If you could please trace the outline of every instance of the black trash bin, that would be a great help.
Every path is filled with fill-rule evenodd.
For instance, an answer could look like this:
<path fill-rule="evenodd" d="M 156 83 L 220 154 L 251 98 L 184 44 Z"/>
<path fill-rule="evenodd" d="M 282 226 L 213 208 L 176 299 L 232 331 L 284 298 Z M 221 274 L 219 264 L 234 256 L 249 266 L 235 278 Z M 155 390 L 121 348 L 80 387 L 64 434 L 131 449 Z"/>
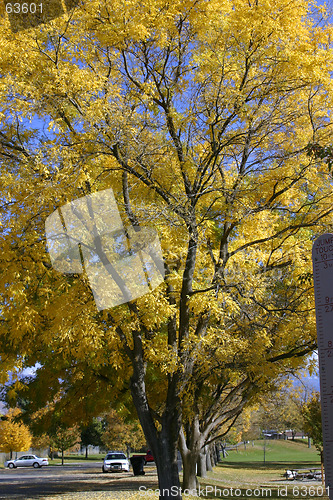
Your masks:
<path fill-rule="evenodd" d="M 133 472 L 135 476 L 144 475 L 145 473 L 143 468 L 145 463 L 145 457 L 143 456 L 134 456 L 130 458 L 130 459 L 133 470 Z"/>

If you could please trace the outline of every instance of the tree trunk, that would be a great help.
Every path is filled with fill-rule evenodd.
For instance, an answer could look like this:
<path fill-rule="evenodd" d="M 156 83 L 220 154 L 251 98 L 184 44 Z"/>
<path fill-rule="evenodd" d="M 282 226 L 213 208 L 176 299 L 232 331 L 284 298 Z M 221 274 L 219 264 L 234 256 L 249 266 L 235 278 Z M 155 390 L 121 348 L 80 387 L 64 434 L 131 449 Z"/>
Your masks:
<path fill-rule="evenodd" d="M 159 441 L 156 447 L 159 451 L 156 453 L 156 448 L 151 447 L 157 468 L 158 480 L 160 493 L 159 500 L 170 500 L 170 498 L 174 498 L 177 500 L 181 500 L 181 493 L 178 468 L 177 455 L 177 447 L 175 448 L 168 443 L 168 432 L 166 429 L 162 429 Z"/>
<path fill-rule="evenodd" d="M 88 445 L 86 445 L 85 454 L 85 458 L 88 459 Z"/>
<path fill-rule="evenodd" d="M 211 448 L 209 447 L 205 447 L 206 461 L 206 471 L 213 471 L 212 461 L 211 454 Z"/>
<path fill-rule="evenodd" d="M 207 477 L 206 457 L 206 454 L 204 450 L 199 454 L 198 464 L 197 473 L 198 476 L 203 478 Z"/>
<path fill-rule="evenodd" d="M 218 444 L 215 444 L 215 450 L 216 460 L 215 465 L 217 465 L 221 460 L 220 454 L 220 450 Z"/>
<path fill-rule="evenodd" d="M 215 467 L 217 463 L 217 454 L 215 442 L 210 448 L 210 453 L 212 466 Z"/>
<path fill-rule="evenodd" d="M 196 489 L 198 484 L 196 476 L 197 472 L 197 464 L 198 458 L 197 454 L 189 452 L 182 455 L 183 467 L 183 485 L 182 483 L 183 490 L 192 490 Z"/>
<path fill-rule="evenodd" d="M 177 445 L 180 425 L 177 422 L 177 416 L 166 408 L 162 419 L 161 431 L 156 432 L 156 428 L 152 429 L 148 418 L 146 412 L 142 412 L 142 408 L 137 407 L 138 415 L 147 440 L 155 460 L 157 471 L 160 494 L 159 500 L 170 500 L 170 498 L 177 500 L 182 500 L 180 485 L 177 456 L 178 445 Z"/>
<path fill-rule="evenodd" d="M 62 462 L 61 463 L 63 467 L 64 464 L 64 449 L 61 450 L 62 456 Z"/>
<path fill-rule="evenodd" d="M 198 469 L 198 464 L 200 453 L 203 443 L 203 437 L 200 431 L 199 419 L 196 415 L 190 424 L 186 425 L 186 436 L 184 427 L 181 428 L 179 439 L 179 448 L 182 456 L 183 466 L 183 490 L 192 490 L 197 488 L 198 482 L 196 477 Z"/>
<path fill-rule="evenodd" d="M 178 438 L 179 432 L 178 425 L 176 425 L 173 416 L 166 409 L 163 416 L 162 423 L 162 429 L 158 434 L 158 438 L 155 442 L 151 442 L 148 437 L 149 444 L 156 463 L 160 493 L 159 500 L 170 500 L 170 498 L 174 498 L 177 500 L 181 500 L 181 493 L 178 466 L 178 459 L 177 455 L 178 449 Z"/>
<path fill-rule="evenodd" d="M 182 500 L 179 476 L 177 456 L 177 446 L 178 438 L 177 425 L 174 424 L 170 415 L 166 415 L 161 429 L 157 434 L 154 440 L 154 435 L 148 425 L 144 423 L 145 419 L 140 418 L 140 409 L 138 413 L 145 435 L 154 458 L 157 469 L 158 480 L 160 493 L 159 500 L 170 500 L 170 498 L 177 500 Z"/>
<path fill-rule="evenodd" d="M 131 391 L 134 404 L 144 433 L 155 460 L 157 471 L 160 494 L 159 500 L 182 500 L 179 477 L 177 457 L 178 443 L 179 434 L 181 426 L 181 405 L 178 396 L 178 380 L 176 374 L 174 377 L 170 376 L 168 387 L 167 403 L 160 422 L 160 430 L 157 431 L 148 402 L 145 384 L 145 366 L 142 353 L 140 335 L 134 337 L 135 343 L 136 358 L 132 365 L 134 370 L 131 380 Z"/>

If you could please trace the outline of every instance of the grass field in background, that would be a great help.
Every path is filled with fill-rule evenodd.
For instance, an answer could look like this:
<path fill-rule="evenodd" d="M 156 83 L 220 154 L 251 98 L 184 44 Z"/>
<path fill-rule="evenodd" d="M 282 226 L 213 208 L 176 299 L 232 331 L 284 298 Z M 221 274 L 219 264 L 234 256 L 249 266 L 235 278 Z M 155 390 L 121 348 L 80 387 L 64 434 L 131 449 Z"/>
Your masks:
<path fill-rule="evenodd" d="M 308 462 L 320 462 L 320 458 L 317 450 L 313 445 L 309 449 L 306 442 L 287 440 L 260 440 L 258 441 L 254 441 L 254 446 L 252 446 L 252 442 L 246 444 L 246 447 L 242 444 L 238 446 L 238 452 L 235 450 L 228 451 L 228 457 L 222 461 L 234 463 L 239 462 L 245 462 L 249 461 L 263 463 L 264 461 L 264 454 L 268 466 L 269 462 Z"/>
<path fill-rule="evenodd" d="M 64 456 L 64 463 L 79 462 L 84 462 L 89 461 L 94 462 L 94 461 L 98 462 L 102 462 L 106 455 L 106 453 L 102 453 L 104 454 L 96 454 L 88 455 L 88 458 L 85 457 L 85 455 L 77 455 L 73 454 L 67 455 Z M 61 464 L 61 457 L 57 457 L 52 460 L 49 457 L 49 465 L 54 465 Z"/>
<path fill-rule="evenodd" d="M 237 495 L 243 498 L 270 498 L 274 499 L 291 498 L 326 498 L 320 481 L 288 481 L 282 476 L 287 469 L 320 468 L 320 460 L 317 450 L 313 446 L 309 449 L 306 443 L 280 440 L 254 441 L 254 446 L 247 444 L 245 449 L 244 445 L 238 446 L 238 452 L 234 450 L 228 451 L 229 455 L 212 471 L 208 473 L 208 477 L 200 480 L 202 487 L 208 485 L 216 487 L 219 495 L 207 495 L 207 498 L 231 498 L 236 499 L 235 490 L 239 490 Z M 265 448 L 265 463 L 264 460 L 264 446 Z M 221 497 L 219 489 L 222 493 Z"/>

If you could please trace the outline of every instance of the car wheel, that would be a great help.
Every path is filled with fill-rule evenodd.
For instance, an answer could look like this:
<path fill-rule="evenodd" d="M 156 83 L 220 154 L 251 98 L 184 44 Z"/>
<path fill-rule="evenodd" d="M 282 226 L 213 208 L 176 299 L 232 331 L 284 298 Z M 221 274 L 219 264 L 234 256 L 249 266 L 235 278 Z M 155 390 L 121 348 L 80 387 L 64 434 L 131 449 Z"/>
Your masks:
<path fill-rule="evenodd" d="M 39 463 L 35 462 L 34 464 L 33 462 L 33 467 L 36 468 L 40 468 L 41 466 L 40 467 Z"/>
<path fill-rule="evenodd" d="M 12 469 L 16 467 L 15 466 L 13 463 L 9 463 L 8 466 L 8 468 Z"/>
<path fill-rule="evenodd" d="M 105 473 L 109 472 L 104 468 L 104 467 L 103 465 L 102 470 L 102 472 Z"/>

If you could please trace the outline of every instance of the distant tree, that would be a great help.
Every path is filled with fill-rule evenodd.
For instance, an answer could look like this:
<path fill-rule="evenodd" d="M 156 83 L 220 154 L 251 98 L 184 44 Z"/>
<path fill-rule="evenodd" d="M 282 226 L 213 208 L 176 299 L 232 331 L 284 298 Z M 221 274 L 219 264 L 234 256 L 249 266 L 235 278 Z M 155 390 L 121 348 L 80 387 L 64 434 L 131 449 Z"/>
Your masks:
<path fill-rule="evenodd" d="M 101 437 L 103 432 L 103 428 L 102 423 L 100 419 L 94 418 L 90 424 L 81 427 L 81 444 L 86 448 L 85 455 L 88 459 L 88 445 L 99 446 L 103 443 Z"/>
<path fill-rule="evenodd" d="M 317 390 L 307 402 L 303 404 L 302 411 L 302 415 L 304 423 L 304 430 L 312 440 L 320 455 L 322 467 L 322 473 L 323 471 L 323 439 L 322 426 L 321 411 L 320 394 Z"/>
<path fill-rule="evenodd" d="M 285 388 L 284 389 L 274 392 L 263 400 L 257 413 L 257 420 L 261 429 L 269 429 L 284 433 L 287 430 L 291 430 L 293 440 L 297 432 L 303 432 L 303 420 L 301 416 L 301 404 L 300 396 L 294 389 L 291 391 Z"/>
<path fill-rule="evenodd" d="M 33 435 L 32 438 L 32 442 L 31 447 L 35 450 L 36 450 L 50 449 L 51 444 L 51 440 L 50 436 L 44 433 L 45 434 L 39 435 Z"/>
<path fill-rule="evenodd" d="M 272 393 L 264 395 L 253 405 L 245 409 L 226 436 L 226 439 L 231 442 L 233 436 L 237 435 L 237 442 L 256 439 L 260 438 L 263 430 L 268 429 L 283 433 L 287 429 L 292 431 L 292 437 L 294 438 L 297 432 L 302 432 L 304 427 L 301 412 L 304 396 L 293 388 L 292 391 L 284 385 Z"/>
<path fill-rule="evenodd" d="M 62 465 L 64 465 L 64 452 L 76 444 L 80 442 L 80 435 L 78 426 L 67 427 L 63 424 L 59 424 L 54 430 L 50 436 L 51 440 L 51 448 L 52 448 L 61 452 L 62 461 Z"/>
<path fill-rule="evenodd" d="M 138 421 L 126 423 L 123 417 L 115 410 L 111 410 L 109 414 L 105 418 L 105 430 L 102 436 L 102 441 L 108 449 L 122 449 L 126 448 L 128 455 L 131 448 L 134 449 L 140 448 L 147 443 L 140 425 Z"/>
<path fill-rule="evenodd" d="M 10 457 L 11 459 L 14 451 L 25 451 L 29 449 L 31 445 L 32 440 L 32 436 L 27 426 L 19 422 L 18 418 L 21 412 L 18 408 L 13 408 L 15 409 L 10 409 L 6 415 L 2 416 L 2 420 L 0 423 L 0 450 L 6 452 L 10 452 Z"/>
<path fill-rule="evenodd" d="M 245 409 L 242 413 L 226 435 L 225 438 L 228 443 L 235 444 L 241 441 L 246 441 L 250 440 L 259 439 L 261 433 L 259 420 L 260 410 L 259 406 L 253 406 Z"/>

